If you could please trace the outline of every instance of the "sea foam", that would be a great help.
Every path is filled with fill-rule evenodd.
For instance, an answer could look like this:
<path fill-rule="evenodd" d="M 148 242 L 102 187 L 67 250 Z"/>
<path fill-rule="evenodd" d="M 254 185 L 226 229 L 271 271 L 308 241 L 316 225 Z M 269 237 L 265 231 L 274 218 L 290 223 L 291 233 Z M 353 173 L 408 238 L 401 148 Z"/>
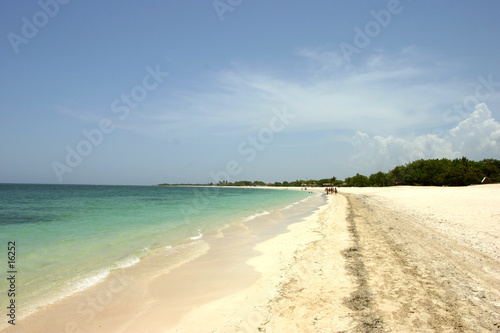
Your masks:
<path fill-rule="evenodd" d="M 245 220 L 245 221 L 249 221 L 255 219 L 257 217 L 270 214 L 271 213 L 267 211 L 263 211 L 263 212 L 248 216 Z"/>
<path fill-rule="evenodd" d="M 190 237 L 191 240 L 197 240 L 202 238 L 203 237 L 203 233 L 202 235 L 201 230 L 198 230 L 198 235 Z"/>

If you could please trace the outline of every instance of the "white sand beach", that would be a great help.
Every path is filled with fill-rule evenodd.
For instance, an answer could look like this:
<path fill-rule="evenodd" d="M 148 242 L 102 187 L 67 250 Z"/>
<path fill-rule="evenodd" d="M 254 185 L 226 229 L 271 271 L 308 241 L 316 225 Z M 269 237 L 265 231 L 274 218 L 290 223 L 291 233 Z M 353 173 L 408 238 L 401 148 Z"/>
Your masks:
<path fill-rule="evenodd" d="M 310 216 L 299 219 L 284 230 L 279 215 L 262 217 L 255 225 L 234 227 L 224 230 L 224 237 L 213 237 L 208 250 L 196 259 L 146 281 L 139 273 L 131 271 L 124 278 L 114 277 L 113 291 L 123 285 L 106 307 L 94 311 L 91 318 L 74 324 L 70 317 L 88 302 L 90 295 L 100 295 L 99 289 L 91 290 L 48 308 L 20 323 L 19 331 L 56 332 L 360 332 L 500 332 L 500 184 L 464 187 L 425 187 L 339 188 L 339 194 L 326 196 L 327 201 Z"/>

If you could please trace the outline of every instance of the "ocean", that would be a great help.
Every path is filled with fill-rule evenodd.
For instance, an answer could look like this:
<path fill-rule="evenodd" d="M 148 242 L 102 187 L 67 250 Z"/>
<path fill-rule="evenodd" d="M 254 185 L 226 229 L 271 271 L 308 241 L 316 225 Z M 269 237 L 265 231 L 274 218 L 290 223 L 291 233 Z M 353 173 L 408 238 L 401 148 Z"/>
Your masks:
<path fill-rule="evenodd" d="M 184 260 L 198 252 L 193 250 L 207 234 L 215 233 L 232 224 L 245 223 L 261 215 L 290 208 L 312 196 L 306 191 L 261 189 L 251 188 L 124 186 L 0 184 L 0 240 L 3 253 L 2 274 L 6 276 L 0 280 L 0 289 L 4 295 L 9 288 L 8 271 L 15 271 L 16 303 L 22 305 L 22 312 L 18 314 L 18 320 L 42 307 L 86 289 L 104 280 L 112 271 L 126 268 L 138 264 L 146 257 L 160 254 L 167 257 L 171 255 L 179 260 L 179 253 L 186 253 Z M 9 242 L 15 242 L 15 257 L 9 269 L 8 248 Z M 0 296 L 0 305 L 5 309 L 10 298 Z"/>

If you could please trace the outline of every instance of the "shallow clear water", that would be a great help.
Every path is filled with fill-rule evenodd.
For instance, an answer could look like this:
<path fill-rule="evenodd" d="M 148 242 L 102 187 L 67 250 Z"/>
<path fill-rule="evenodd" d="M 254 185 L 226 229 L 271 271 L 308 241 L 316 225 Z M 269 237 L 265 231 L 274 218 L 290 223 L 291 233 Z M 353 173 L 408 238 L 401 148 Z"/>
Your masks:
<path fill-rule="evenodd" d="M 136 264 L 143 257 L 156 251 L 172 247 L 189 240 L 202 238 L 204 234 L 217 230 L 229 224 L 242 222 L 261 214 L 285 207 L 309 196 L 307 191 L 266 190 L 262 189 L 129 186 L 45 185 L 11 184 L 0 184 L 0 244 L 4 251 L 4 263 L 7 268 L 7 242 L 16 241 L 17 301 L 25 304 L 24 308 L 28 309 L 28 304 L 43 305 L 91 286 L 105 278 L 111 270 Z M 0 290 L 8 290 L 7 279 L 0 279 Z M 6 298 L 2 298 L 2 306 Z"/>

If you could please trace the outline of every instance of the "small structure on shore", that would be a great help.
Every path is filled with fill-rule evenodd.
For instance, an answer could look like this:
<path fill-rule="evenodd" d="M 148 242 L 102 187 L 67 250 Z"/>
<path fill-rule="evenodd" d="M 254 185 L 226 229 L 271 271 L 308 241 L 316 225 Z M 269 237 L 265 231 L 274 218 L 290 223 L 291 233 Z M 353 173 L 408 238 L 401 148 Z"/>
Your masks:
<path fill-rule="evenodd" d="M 488 177 L 484 177 L 481 182 L 481 184 L 486 184 L 491 183 L 491 179 Z"/>

